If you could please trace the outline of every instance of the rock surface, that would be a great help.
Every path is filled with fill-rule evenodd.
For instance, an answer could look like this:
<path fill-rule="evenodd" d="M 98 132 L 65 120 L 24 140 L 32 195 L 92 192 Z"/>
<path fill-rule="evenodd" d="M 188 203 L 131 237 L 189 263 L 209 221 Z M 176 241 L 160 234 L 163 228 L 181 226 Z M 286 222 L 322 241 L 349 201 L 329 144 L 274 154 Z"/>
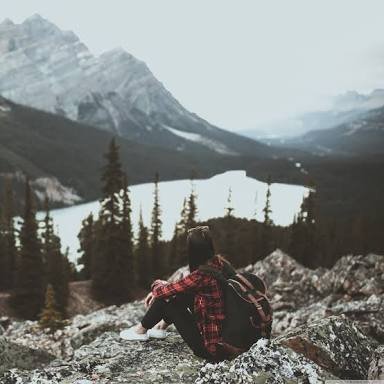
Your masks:
<path fill-rule="evenodd" d="M 364 332 L 373 337 L 380 342 L 384 344 L 384 256 L 370 254 L 366 256 L 344 256 L 329 270 L 322 268 L 312 270 L 304 267 L 282 251 L 277 250 L 263 260 L 249 266 L 245 270 L 255 273 L 266 280 L 274 312 L 273 334 L 278 335 L 285 331 L 327 316 L 344 314 L 349 318 L 357 322 Z"/>
<path fill-rule="evenodd" d="M 361 333 L 351 321 L 345 319 L 344 316 L 339 317 L 333 316 L 315 322 L 304 325 L 288 332 L 275 339 L 274 341 L 280 343 L 305 356 L 329 372 L 342 379 L 365 379 L 368 373 L 368 369 L 372 354 L 374 350 L 375 343 L 366 336 Z"/>
<path fill-rule="evenodd" d="M 218 364 L 206 364 L 200 371 L 195 384 L 234 384 L 257 383 L 316 383 L 323 382 L 327 379 L 334 379 L 334 376 L 301 355 L 279 344 L 261 339 L 247 352 L 230 362 L 225 361 Z"/>
<path fill-rule="evenodd" d="M 296 383 L 319 383 L 328 378 L 344 378 L 353 379 L 380 378 L 383 373 L 383 273 L 384 257 L 375 255 L 342 258 L 331 270 L 320 269 L 312 271 L 295 262 L 292 258 L 277 250 L 262 261 L 246 268 L 266 278 L 274 309 L 274 337 L 272 341 L 261 340 L 234 361 L 217 364 L 207 364 L 193 356 L 176 332 L 164 341 L 154 340 L 145 343 L 121 341 L 117 332 L 139 321 L 144 312 L 142 301 L 104 308 L 86 315 L 77 315 L 69 321 L 65 328 L 52 334 L 44 332 L 33 322 L 13 322 L 5 328 L 4 339 L 9 343 L 16 343 L 23 348 L 31 347 L 58 358 L 42 368 L 35 367 L 33 372 L 18 366 L 6 372 L 0 382 L 8 384 L 47 383 L 108 383 L 112 382 L 141 383 Z M 185 268 L 176 272 L 171 279 L 176 279 L 185 273 Z"/>
<path fill-rule="evenodd" d="M 140 302 L 132 302 L 119 307 L 112 306 L 101 309 L 86 315 L 77 315 L 62 329 L 57 331 L 52 334 L 41 329 L 37 323 L 32 321 L 18 322 L 12 323 L 7 329 L 4 334 L 8 339 L 18 344 L 38 349 L 44 350 L 59 358 L 71 358 L 75 350 L 86 344 L 90 343 L 103 333 L 109 331 L 118 331 L 131 326 L 139 321 L 144 313 L 144 305 Z"/>
<path fill-rule="evenodd" d="M 54 359 L 55 357 L 44 351 L 33 349 L 28 347 L 16 344 L 12 342 L 1 336 L 0 337 L 0 377 L 6 371 L 12 368 L 18 368 L 28 370 L 41 367 L 45 365 Z"/>
<path fill-rule="evenodd" d="M 375 351 L 372 356 L 372 357 L 368 372 L 368 379 L 371 380 L 384 380 L 384 345 L 380 345 Z"/>

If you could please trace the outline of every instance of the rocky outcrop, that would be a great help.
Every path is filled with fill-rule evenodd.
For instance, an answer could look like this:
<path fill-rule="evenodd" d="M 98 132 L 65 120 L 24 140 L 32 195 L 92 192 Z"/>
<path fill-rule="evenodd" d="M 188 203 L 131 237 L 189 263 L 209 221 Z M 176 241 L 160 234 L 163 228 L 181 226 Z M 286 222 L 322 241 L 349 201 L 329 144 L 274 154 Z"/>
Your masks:
<path fill-rule="evenodd" d="M 70 359 L 58 359 L 52 362 L 43 369 L 36 369 L 30 373 L 16 368 L 4 375 L 5 384 L 28 383 L 31 378 L 44 381 L 49 379 L 52 384 L 58 383 L 65 379 L 65 383 L 75 383 L 79 380 L 94 380 L 102 384 L 111 382 L 144 383 L 158 382 L 163 383 L 247 383 L 251 382 L 264 383 L 315 383 L 334 378 L 366 378 L 374 344 L 357 330 L 354 325 L 343 317 L 331 317 L 313 324 L 310 329 L 299 328 L 271 341 L 261 339 L 249 350 L 231 362 L 226 361 L 218 364 L 207 364 L 202 360 L 193 356 L 188 348 L 178 335 L 174 332 L 165 340 L 151 340 L 145 343 L 122 341 L 116 332 L 110 331 L 102 333 L 91 342 L 76 349 Z"/>
<path fill-rule="evenodd" d="M 355 325 L 344 317 L 332 316 L 297 328 L 282 335 L 274 340 L 274 342 L 280 343 L 305 356 L 309 359 L 329 372 L 342 379 L 364 379 L 367 377 L 368 369 L 375 343 L 357 329 Z"/>
<path fill-rule="evenodd" d="M 379 255 L 371 254 L 365 256 L 353 256 L 351 255 L 345 256 L 338 260 L 332 268 L 324 273 L 319 280 L 315 282 L 316 289 L 323 295 L 328 295 L 332 293 L 347 295 L 350 297 L 368 297 L 372 295 L 378 295 L 383 294 L 384 288 L 384 257 Z"/>
<path fill-rule="evenodd" d="M 224 362 L 217 364 L 206 364 L 200 371 L 195 384 L 234 384 L 257 383 L 316 383 L 323 382 L 327 379 L 334 379 L 335 377 L 318 366 L 306 358 L 290 349 L 276 343 L 269 343 L 265 340 L 261 339 L 247 352 L 230 362 Z"/>
<path fill-rule="evenodd" d="M 265 259 L 246 269 L 265 277 L 268 284 L 270 297 L 275 308 L 274 329 L 275 336 L 271 341 L 261 340 L 248 351 L 230 362 L 226 361 L 218 364 L 207 364 L 193 355 L 175 331 L 165 341 L 151 340 L 145 343 L 124 341 L 119 339 L 118 331 L 137 322 L 145 312 L 141 301 L 101 309 L 86 315 L 78 315 L 71 319 L 64 328 L 52 334 L 44 332 L 33 322 L 13 322 L 5 328 L 4 339 L 8 343 L 17 344 L 22 348 L 32 348 L 57 358 L 43 367 L 29 371 L 23 367 L 7 370 L 0 381 L 7 384 L 48 383 L 106 383 L 115 382 L 154 383 L 249 383 L 319 383 L 332 378 L 350 379 L 383 378 L 383 343 L 381 338 L 383 318 L 382 256 L 372 255 L 357 258 L 358 264 L 353 257 L 342 258 L 331 270 L 320 269 L 313 271 L 305 268 L 280 251 L 276 251 Z M 176 279 L 185 273 L 185 268 L 175 273 L 171 279 Z M 352 277 L 362 279 L 365 283 L 354 282 Z M 336 273 L 339 268 L 343 269 L 343 273 Z M 324 275 L 329 275 L 330 284 Z M 353 262 L 354 268 L 347 268 Z M 10 365 L 4 365 L 3 371 Z"/>
<path fill-rule="evenodd" d="M 368 372 L 368 379 L 371 380 L 384 380 L 384 345 L 380 345 L 375 351 L 372 356 L 371 361 Z"/>
<path fill-rule="evenodd" d="M 265 279 L 269 289 L 269 293 L 274 311 L 273 335 L 278 335 L 285 331 L 327 316 L 343 314 L 358 323 L 364 332 L 380 342 L 384 343 L 384 256 L 370 254 L 366 256 L 344 256 L 329 270 L 322 268 L 312 270 L 304 267 L 282 251 L 277 250 L 263 260 L 247 267 L 246 270 L 255 273 Z"/>
<path fill-rule="evenodd" d="M 54 359 L 54 356 L 44 351 L 38 349 L 34 349 L 11 342 L 4 337 L 0 336 L 0 378 L 3 373 L 8 370 L 13 368 L 17 368 L 25 370 L 29 370 L 41 367 L 45 365 Z"/>
<path fill-rule="evenodd" d="M 105 384 L 113 382 L 136 383 L 193 383 L 200 368 L 205 363 L 201 360 L 193 357 L 185 344 L 179 336 L 174 333 L 164 341 L 152 340 L 146 343 L 122 341 L 116 332 L 106 332 L 91 343 L 78 349 L 70 361 L 56 360 L 44 369 L 27 372 L 19 370 L 14 370 L 6 374 L 3 379 L 6 384 L 28 384 L 32 378 L 37 382 L 56 384 L 62 382 L 75 384 L 79 382 Z"/>
<path fill-rule="evenodd" d="M 144 307 L 141 301 L 123 305 L 119 307 L 115 306 L 104 308 L 86 315 L 77 315 L 62 329 L 56 331 L 53 334 L 40 328 L 38 324 L 32 321 L 18 322 L 13 322 L 7 329 L 4 334 L 8 339 L 18 344 L 46 351 L 51 354 L 59 358 L 71 358 L 76 350 L 85 344 L 89 344 L 102 334 L 109 331 L 116 331 L 129 327 L 138 322 L 144 313 Z"/>

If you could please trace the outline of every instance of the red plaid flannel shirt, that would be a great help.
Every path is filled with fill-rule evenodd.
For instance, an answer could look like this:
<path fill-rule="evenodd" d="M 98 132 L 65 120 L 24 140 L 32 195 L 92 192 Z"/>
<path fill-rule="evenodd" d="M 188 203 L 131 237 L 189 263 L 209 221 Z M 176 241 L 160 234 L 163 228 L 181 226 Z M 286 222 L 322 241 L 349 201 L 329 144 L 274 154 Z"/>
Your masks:
<path fill-rule="evenodd" d="M 203 340 L 205 346 L 212 355 L 215 355 L 217 343 L 222 341 L 221 335 L 222 323 L 224 316 L 224 305 L 222 289 L 216 279 L 198 270 L 196 270 L 185 277 L 173 283 L 169 283 L 161 280 L 156 280 L 152 286 L 152 293 L 155 298 L 164 298 L 171 297 L 179 293 L 188 292 L 194 294 L 194 312 L 196 317 L 197 325 Z M 223 263 L 218 257 L 214 257 L 208 265 L 221 269 Z"/>

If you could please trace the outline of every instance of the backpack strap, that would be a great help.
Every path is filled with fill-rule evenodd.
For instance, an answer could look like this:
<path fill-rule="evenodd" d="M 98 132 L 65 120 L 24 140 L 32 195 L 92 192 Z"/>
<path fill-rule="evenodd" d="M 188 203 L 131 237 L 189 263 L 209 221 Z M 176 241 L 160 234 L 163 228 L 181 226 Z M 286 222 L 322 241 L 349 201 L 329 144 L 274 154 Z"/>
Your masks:
<path fill-rule="evenodd" d="M 255 288 L 251 282 L 245 277 L 239 273 L 235 276 L 242 281 L 245 286 L 250 290 L 248 292 L 245 288 L 245 287 L 240 284 L 239 285 L 242 291 L 248 296 L 249 300 L 253 303 L 256 308 L 257 312 L 258 312 L 263 323 L 268 323 L 270 322 L 272 318 L 270 314 L 266 315 L 262 307 L 259 302 L 251 292 L 255 290 Z M 264 294 L 259 291 L 256 290 L 256 291 L 259 295 L 267 300 L 269 299 L 264 295 Z"/>
<path fill-rule="evenodd" d="M 267 301 L 268 299 L 266 295 L 266 294 L 256 289 L 255 288 L 253 285 L 246 277 L 239 273 L 238 274 L 237 272 L 236 277 L 243 282 L 243 284 L 250 290 L 246 293 L 251 293 L 251 294 L 255 293 L 258 295 L 264 297 Z M 266 292 L 266 286 L 263 280 L 261 279 L 259 280 L 261 280 Z"/>

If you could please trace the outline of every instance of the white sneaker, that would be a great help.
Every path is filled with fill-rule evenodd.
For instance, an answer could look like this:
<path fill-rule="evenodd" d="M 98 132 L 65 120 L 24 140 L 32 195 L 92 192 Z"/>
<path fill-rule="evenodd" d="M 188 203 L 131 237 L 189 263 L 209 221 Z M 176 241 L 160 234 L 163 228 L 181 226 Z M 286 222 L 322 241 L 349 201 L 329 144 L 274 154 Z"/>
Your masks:
<path fill-rule="evenodd" d="M 149 339 L 148 332 L 144 333 L 145 334 L 140 334 L 136 332 L 136 326 L 134 326 L 132 327 L 127 329 L 120 332 L 120 337 L 125 340 L 134 341 L 146 341 Z"/>
<path fill-rule="evenodd" d="M 164 339 L 168 336 L 168 332 L 165 330 L 164 329 L 152 328 L 147 331 L 148 336 L 152 338 L 160 339 Z"/>

